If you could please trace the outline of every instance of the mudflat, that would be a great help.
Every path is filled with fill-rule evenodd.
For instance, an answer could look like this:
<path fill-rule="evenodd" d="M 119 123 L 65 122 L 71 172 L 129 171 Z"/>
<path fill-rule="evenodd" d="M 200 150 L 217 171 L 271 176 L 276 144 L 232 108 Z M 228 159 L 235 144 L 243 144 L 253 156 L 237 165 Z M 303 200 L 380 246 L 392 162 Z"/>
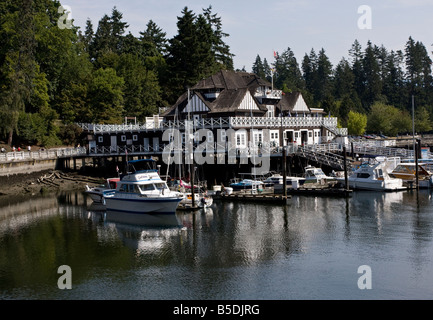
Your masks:
<path fill-rule="evenodd" d="M 92 186 L 100 184 L 104 182 L 103 178 L 85 176 L 75 172 L 66 173 L 58 171 L 48 170 L 46 171 L 35 172 L 27 174 L 18 174 L 6 176 L 0 176 L 0 196 L 5 195 L 11 196 L 15 195 L 19 196 L 20 195 L 33 194 L 47 192 L 73 190 L 85 190 L 86 184 Z"/>

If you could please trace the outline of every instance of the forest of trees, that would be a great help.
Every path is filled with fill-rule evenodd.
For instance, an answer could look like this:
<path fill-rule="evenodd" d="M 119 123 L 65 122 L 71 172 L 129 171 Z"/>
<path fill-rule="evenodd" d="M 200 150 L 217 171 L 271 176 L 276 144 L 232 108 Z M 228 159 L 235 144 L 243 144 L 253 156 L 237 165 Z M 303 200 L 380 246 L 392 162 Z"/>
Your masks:
<path fill-rule="evenodd" d="M 348 52 L 349 58 L 342 58 L 336 66 L 332 65 L 323 48 L 317 53 L 313 48 L 299 63 L 290 47 L 281 54 L 277 54 L 274 62 L 270 65 L 267 60 L 257 56 L 252 68 L 253 72 L 270 81 L 273 69 L 274 82 L 275 86 L 287 92 L 294 91 L 301 91 L 309 107 L 321 107 L 328 113 L 339 118 L 340 124 L 348 127 L 350 134 L 362 134 L 365 129 L 370 132 L 394 135 L 412 131 L 412 96 L 414 97 L 416 130 L 420 132 L 427 132 L 432 130 L 433 108 L 433 79 L 431 67 L 432 61 L 425 46 L 410 36 L 402 51 L 389 51 L 383 45 L 379 47 L 368 41 L 364 49 L 356 39 Z M 368 117 L 365 126 L 352 127 L 352 122 L 360 123 L 360 118 Z"/>
<path fill-rule="evenodd" d="M 59 12 L 60 2 L 51 0 L 0 0 L 0 140 L 8 144 L 36 144 L 47 146 L 73 143 L 80 131 L 73 123 L 85 122 L 98 123 L 122 123 L 125 116 L 136 117 L 138 121 L 144 121 L 145 117 L 158 113 L 159 108 L 170 106 L 190 86 L 222 69 L 234 70 L 233 55 L 225 40 L 229 35 L 223 31 L 222 18 L 209 7 L 197 14 L 185 7 L 177 18 L 177 34 L 171 38 L 151 19 L 137 37 L 132 35 L 122 13 L 115 7 L 95 24 L 88 19 L 83 31 L 78 27 L 60 28 L 58 23 L 63 13 Z M 431 60 L 425 46 L 409 37 L 403 51 L 391 51 L 368 42 L 364 48 L 355 40 L 349 51 L 349 58 L 344 58 L 333 67 L 323 48 L 317 53 L 312 49 L 299 63 L 290 48 L 275 57 L 272 64 L 258 56 L 249 71 L 269 80 L 273 68 L 274 86 L 286 92 L 300 90 L 311 107 L 323 107 L 326 112 L 339 117 L 341 126 L 348 126 L 352 133 L 365 130 L 387 134 L 396 134 L 411 131 L 411 96 L 415 97 L 417 131 L 424 132 L 432 130 L 433 100 Z"/>

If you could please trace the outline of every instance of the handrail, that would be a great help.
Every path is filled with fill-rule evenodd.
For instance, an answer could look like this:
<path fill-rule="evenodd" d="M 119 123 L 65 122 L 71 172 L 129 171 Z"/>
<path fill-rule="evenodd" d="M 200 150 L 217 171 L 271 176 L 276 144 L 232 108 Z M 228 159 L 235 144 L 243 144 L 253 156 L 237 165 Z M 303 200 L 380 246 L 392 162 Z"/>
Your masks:
<path fill-rule="evenodd" d="M 0 154 L 0 162 L 22 161 L 29 160 L 35 160 L 52 159 L 68 157 L 79 156 L 87 154 L 87 151 L 85 147 L 78 147 L 76 148 L 59 148 L 42 150 L 34 151 L 19 151 L 3 153 Z"/>

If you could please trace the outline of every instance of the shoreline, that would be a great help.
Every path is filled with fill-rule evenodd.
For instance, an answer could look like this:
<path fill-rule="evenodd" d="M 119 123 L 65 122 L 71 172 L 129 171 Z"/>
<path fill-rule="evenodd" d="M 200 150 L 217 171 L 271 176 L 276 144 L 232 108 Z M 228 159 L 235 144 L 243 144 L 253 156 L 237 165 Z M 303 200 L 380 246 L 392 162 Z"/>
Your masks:
<path fill-rule="evenodd" d="M 17 174 L 0 177 L 0 197 L 11 196 L 17 196 L 42 194 L 48 192 L 52 192 L 81 190 L 84 191 L 87 185 L 92 186 L 98 185 L 104 183 L 104 177 L 90 177 L 87 175 L 82 175 L 76 172 L 65 172 L 57 170 L 46 170 L 25 174 Z"/>

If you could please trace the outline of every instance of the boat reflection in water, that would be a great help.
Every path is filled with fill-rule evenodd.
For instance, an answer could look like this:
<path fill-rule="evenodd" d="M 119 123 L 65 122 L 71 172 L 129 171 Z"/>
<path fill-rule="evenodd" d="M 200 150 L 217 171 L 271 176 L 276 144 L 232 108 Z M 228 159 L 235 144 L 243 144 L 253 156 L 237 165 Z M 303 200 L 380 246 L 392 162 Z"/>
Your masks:
<path fill-rule="evenodd" d="M 162 214 L 154 213 L 150 214 L 142 213 L 138 214 L 127 212 L 118 211 L 114 211 L 106 210 L 106 222 L 115 222 L 127 224 L 143 226 L 162 227 L 178 227 L 182 225 L 176 214 Z"/>

